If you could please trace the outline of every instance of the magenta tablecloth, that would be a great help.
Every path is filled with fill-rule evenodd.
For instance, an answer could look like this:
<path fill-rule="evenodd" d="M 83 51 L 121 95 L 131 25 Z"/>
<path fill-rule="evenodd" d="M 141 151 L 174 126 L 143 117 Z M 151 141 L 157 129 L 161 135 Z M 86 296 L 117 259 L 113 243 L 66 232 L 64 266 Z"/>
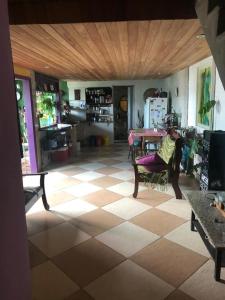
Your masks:
<path fill-rule="evenodd" d="M 167 132 L 164 130 L 160 130 L 154 131 L 154 129 L 133 129 L 135 130 L 130 130 L 129 137 L 128 136 L 128 141 L 129 145 L 131 145 L 133 144 L 135 139 L 145 137 L 143 136 L 154 137 L 162 137 L 167 135 Z"/>

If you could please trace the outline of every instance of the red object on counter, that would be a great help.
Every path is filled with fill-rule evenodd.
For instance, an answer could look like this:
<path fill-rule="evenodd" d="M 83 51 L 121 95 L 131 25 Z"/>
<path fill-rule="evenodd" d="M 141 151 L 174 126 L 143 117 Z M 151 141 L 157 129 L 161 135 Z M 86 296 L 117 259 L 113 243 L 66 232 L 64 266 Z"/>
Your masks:
<path fill-rule="evenodd" d="M 52 161 L 57 162 L 62 162 L 67 160 L 69 156 L 69 152 L 68 147 L 66 147 L 58 149 L 51 153 L 51 155 Z"/>

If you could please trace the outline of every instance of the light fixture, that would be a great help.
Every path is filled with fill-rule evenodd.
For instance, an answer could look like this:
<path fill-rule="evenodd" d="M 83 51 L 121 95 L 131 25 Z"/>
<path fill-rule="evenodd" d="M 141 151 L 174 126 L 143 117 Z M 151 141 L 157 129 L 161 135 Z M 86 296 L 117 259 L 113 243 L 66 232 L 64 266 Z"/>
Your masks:
<path fill-rule="evenodd" d="M 47 65 L 43 67 L 46 69 L 47 69 L 51 68 Z"/>
<path fill-rule="evenodd" d="M 206 37 L 204 33 L 202 33 L 195 36 L 197 37 L 195 38 L 200 39 L 205 39 Z"/>

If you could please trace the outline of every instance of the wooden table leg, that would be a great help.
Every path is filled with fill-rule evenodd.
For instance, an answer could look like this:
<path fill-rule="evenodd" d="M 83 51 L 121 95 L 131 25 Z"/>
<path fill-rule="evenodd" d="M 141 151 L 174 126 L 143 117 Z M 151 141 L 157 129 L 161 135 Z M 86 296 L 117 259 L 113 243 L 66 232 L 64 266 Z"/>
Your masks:
<path fill-rule="evenodd" d="M 216 249 L 215 254 L 215 271 L 214 276 L 216 281 L 219 281 L 220 280 L 221 268 L 222 254 L 222 250 L 218 249 Z"/>
<path fill-rule="evenodd" d="M 195 219 L 195 215 L 193 211 L 191 211 L 191 231 L 196 231 L 195 228 L 194 223 Z"/>

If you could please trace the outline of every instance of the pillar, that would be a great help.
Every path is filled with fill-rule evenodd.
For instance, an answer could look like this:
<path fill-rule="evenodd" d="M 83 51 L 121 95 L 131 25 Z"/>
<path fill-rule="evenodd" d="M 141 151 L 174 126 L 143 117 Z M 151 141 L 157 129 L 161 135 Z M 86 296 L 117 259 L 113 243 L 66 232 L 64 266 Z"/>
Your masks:
<path fill-rule="evenodd" d="M 12 57 L 9 34 L 9 26 L 7 0 L 1 0 L 0 3 L 0 236 L 1 240 L 0 251 L 0 299 L 9 300 L 27 300 L 31 299 L 30 286 L 30 277 L 26 229 L 23 192 L 22 185 L 21 170 L 20 153 L 18 131 L 16 103 Z"/>

